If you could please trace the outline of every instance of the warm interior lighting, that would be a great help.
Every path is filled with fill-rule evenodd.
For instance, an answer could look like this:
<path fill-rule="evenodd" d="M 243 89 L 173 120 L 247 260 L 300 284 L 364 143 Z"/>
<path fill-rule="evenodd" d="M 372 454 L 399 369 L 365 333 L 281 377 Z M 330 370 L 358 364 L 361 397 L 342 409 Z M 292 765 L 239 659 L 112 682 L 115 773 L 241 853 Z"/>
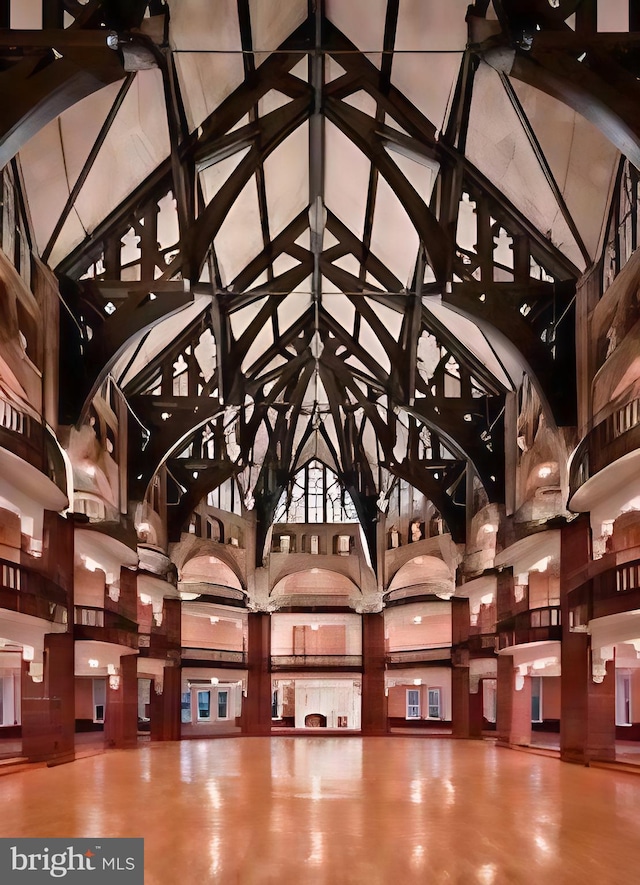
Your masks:
<path fill-rule="evenodd" d="M 96 659 L 88 659 L 88 664 L 90 668 L 95 669 L 99 667 L 99 661 Z"/>

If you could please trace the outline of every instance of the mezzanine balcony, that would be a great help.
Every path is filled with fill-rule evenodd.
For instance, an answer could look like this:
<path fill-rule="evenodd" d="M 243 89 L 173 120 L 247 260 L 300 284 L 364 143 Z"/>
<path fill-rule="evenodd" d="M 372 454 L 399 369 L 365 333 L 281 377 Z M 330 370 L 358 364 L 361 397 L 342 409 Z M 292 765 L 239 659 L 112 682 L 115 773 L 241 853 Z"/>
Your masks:
<path fill-rule="evenodd" d="M 68 615 L 68 594 L 62 587 L 33 569 L 4 559 L 0 559 L 0 608 L 43 619 L 53 623 L 66 624 Z"/>
<path fill-rule="evenodd" d="M 636 399 L 618 409 L 597 425 L 583 438 L 572 460 L 570 474 L 570 501 L 583 486 L 600 472 L 625 456 L 640 449 L 640 399 Z"/>
<path fill-rule="evenodd" d="M 224 668 L 236 668 L 243 669 L 247 667 L 247 660 L 245 651 L 223 649 L 188 647 L 183 647 L 181 654 L 183 665 L 191 667 L 206 666 L 206 667 L 213 666 Z"/>
<path fill-rule="evenodd" d="M 451 645 L 437 647 L 416 649 L 405 649 L 389 651 L 386 654 L 386 662 L 389 669 L 394 669 L 414 665 L 430 664 L 449 665 L 451 661 Z"/>
<path fill-rule="evenodd" d="M 362 668 L 362 655 L 337 654 L 333 655 L 323 654 L 293 654 L 289 655 L 272 655 L 270 659 L 271 672 L 304 670 L 310 672 L 360 672 Z"/>
<path fill-rule="evenodd" d="M 116 612 L 95 607 L 75 605 L 74 610 L 74 636 L 78 640 L 105 642 L 130 648 L 138 648 L 138 627 L 137 623 Z"/>
<path fill-rule="evenodd" d="M 497 626 L 499 650 L 525 644 L 537 642 L 559 641 L 562 637 L 561 616 L 560 606 L 547 606 L 520 613 L 502 621 Z"/>

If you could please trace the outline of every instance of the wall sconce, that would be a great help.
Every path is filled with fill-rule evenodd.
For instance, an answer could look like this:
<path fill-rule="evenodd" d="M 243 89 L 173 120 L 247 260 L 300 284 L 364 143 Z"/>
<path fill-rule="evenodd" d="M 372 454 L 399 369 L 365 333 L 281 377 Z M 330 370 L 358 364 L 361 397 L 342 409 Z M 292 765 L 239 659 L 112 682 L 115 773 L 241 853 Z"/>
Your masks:
<path fill-rule="evenodd" d="M 22 652 L 22 659 L 27 662 L 34 661 L 35 650 L 33 646 L 24 645 Z"/>
<path fill-rule="evenodd" d="M 96 659 L 88 659 L 88 664 L 90 668 L 95 669 L 99 667 L 99 661 Z"/>
<path fill-rule="evenodd" d="M 210 620 L 211 625 L 214 625 L 219 622 L 220 618 L 216 616 L 212 616 L 211 615 Z"/>
<path fill-rule="evenodd" d="M 419 686 L 422 684 L 422 680 L 420 679 L 415 679 L 414 678 L 413 683 L 415 686 Z"/>
<path fill-rule="evenodd" d="M 120 675 L 109 675 L 109 685 L 110 689 L 114 690 L 118 690 L 120 686 Z"/>
<path fill-rule="evenodd" d="M 118 673 L 118 668 L 113 664 L 108 664 L 107 667 L 107 671 L 108 675 L 117 675 Z"/>
<path fill-rule="evenodd" d="M 218 685 L 219 683 L 219 679 L 216 677 L 211 677 L 210 681 L 211 683 L 211 685 Z"/>

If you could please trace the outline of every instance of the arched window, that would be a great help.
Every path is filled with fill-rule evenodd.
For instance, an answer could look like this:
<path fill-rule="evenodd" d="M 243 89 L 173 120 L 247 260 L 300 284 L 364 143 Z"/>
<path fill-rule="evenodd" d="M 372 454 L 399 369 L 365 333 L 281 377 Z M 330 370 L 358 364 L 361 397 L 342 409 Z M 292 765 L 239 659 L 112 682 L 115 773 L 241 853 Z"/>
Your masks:
<path fill-rule="evenodd" d="M 312 460 L 296 474 L 290 487 L 283 493 L 276 509 L 275 523 L 333 523 L 358 522 L 357 514 L 350 495 L 342 486 L 337 475 L 319 460 Z"/>

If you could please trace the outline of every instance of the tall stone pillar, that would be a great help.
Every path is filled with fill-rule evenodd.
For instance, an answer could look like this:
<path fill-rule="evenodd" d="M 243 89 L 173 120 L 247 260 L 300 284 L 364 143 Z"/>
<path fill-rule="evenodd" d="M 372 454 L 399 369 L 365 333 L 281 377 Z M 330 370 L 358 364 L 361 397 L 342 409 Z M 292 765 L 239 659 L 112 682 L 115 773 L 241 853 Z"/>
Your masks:
<path fill-rule="evenodd" d="M 607 664 L 606 675 L 597 677 L 602 681 L 594 682 L 592 668 L 590 637 L 586 632 L 574 632 L 570 630 L 569 592 L 572 588 L 571 576 L 587 565 L 591 558 L 591 538 L 589 514 L 583 514 L 561 528 L 561 598 L 562 620 L 561 689 L 561 758 L 566 761 L 588 764 L 592 760 L 611 760 L 615 758 L 615 669 L 613 660 Z"/>
<path fill-rule="evenodd" d="M 254 735 L 267 735 L 271 733 L 271 707 L 272 697 L 270 664 L 271 642 L 271 629 L 270 614 L 262 612 L 248 614 L 248 660 L 247 697 L 243 700 L 242 723 L 242 733 Z"/>
<path fill-rule="evenodd" d="M 29 674 L 30 664 L 23 664 L 22 691 L 22 753 L 32 761 L 71 761 L 74 757 L 75 724 L 74 663 L 74 641 L 71 633 L 45 635 L 41 682 L 35 682 Z"/>
<path fill-rule="evenodd" d="M 362 614 L 362 647 L 363 657 L 361 730 L 364 735 L 382 735 L 388 732 L 387 702 L 385 694 L 385 651 L 384 618 L 382 613 Z"/>
<path fill-rule="evenodd" d="M 452 709 L 452 732 L 454 738 L 470 738 L 470 690 L 469 667 L 461 666 L 453 666 L 451 673 Z"/>
<path fill-rule="evenodd" d="M 138 695 L 137 672 L 137 654 L 121 655 L 120 662 L 120 672 L 117 677 L 107 677 L 107 691 L 105 715 L 104 736 L 106 746 L 113 748 L 124 748 L 137 746 Z M 118 684 L 115 688 L 115 678 L 119 679 Z"/>
<path fill-rule="evenodd" d="M 531 740 L 531 681 L 529 676 L 519 676 L 513 666 L 513 655 L 499 655 L 497 671 L 497 735 L 499 743 L 510 745 L 529 745 Z"/>
<path fill-rule="evenodd" d="M 470 734 L 470 702 L 469 653 L 467 644 L 469 636 L 470 618 L 469 600 L 464 598 L 455 598 L 451 599 L 452 613 L 452 664 L 451 681 L 452 703 L 452 733 L 455 738 L 468 738 Z"/>
<path fill-rule="evenodd" d="M 181 671 L 179 667 L 165 666 L 161 686 L 158 680 L 154 680 L 151 690 L 150 702 L 151 710 L 150 735 L 151 741 L 172 741 L 179 740 L 181 735 L 180 721 L 181 699 Z"/>
<path fill-rule="evenodd" d="M 484 708 L 483 710 L 483 682 L 481 679 L 477 681 L 477 686 L 475 692 L 471 689 L 475 686 L 471 685 L 469 697 L 469 738 L 482 738 Z"/>

